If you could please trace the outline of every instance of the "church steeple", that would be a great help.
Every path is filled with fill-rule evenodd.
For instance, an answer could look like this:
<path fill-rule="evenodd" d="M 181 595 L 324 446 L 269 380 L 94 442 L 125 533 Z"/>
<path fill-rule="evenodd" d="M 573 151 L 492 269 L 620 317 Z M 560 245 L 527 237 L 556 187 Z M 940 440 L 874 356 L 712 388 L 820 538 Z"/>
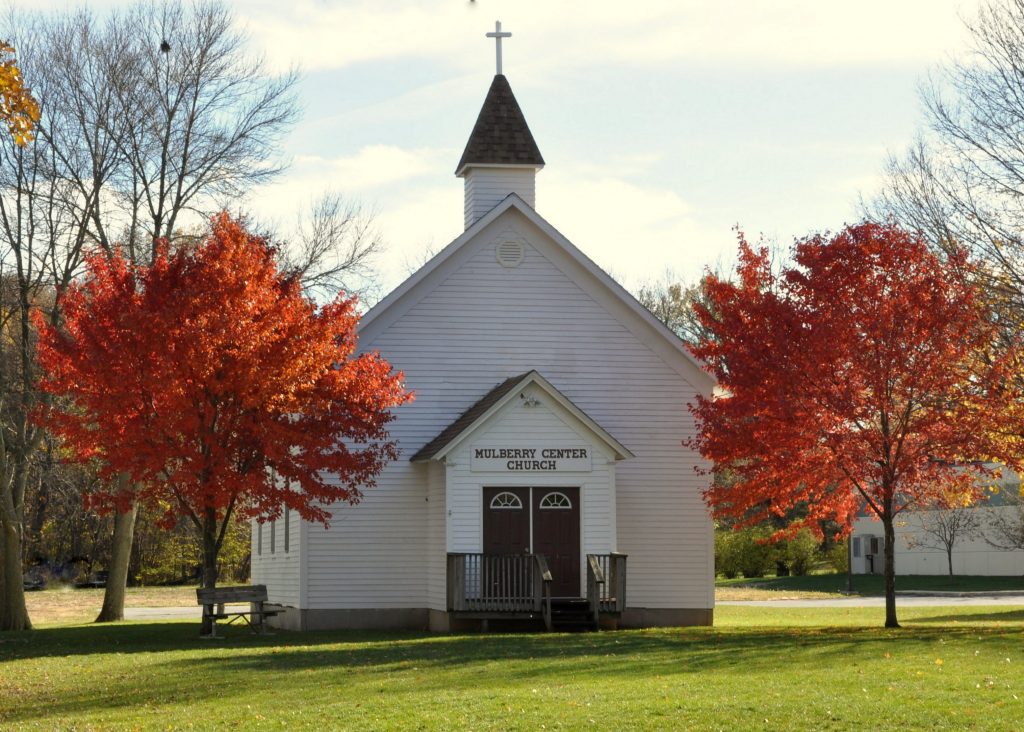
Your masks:
<path fill-rule="evenodd" d="M 500 41 L 512 34 L 501 32 L 500 23 L 496 23 L 496 32 L 486 34 L 498 41 L 497 63 L 499 72 L 494 78 L 456 170 L 456 175 L 465 179 L 465 223 L 466 229 L 508 195 L 515 192 L 531 206 L 535 207 L 535 174 L 545 164 L 506 77 L 501 72 Z"/>

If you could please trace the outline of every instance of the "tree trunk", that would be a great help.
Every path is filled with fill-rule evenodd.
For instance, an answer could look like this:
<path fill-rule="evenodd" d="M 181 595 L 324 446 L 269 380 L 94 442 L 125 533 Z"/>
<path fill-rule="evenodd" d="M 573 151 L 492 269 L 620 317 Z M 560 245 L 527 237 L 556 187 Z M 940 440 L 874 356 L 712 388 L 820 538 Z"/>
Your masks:
<path fill-rule="evenodd" d="M 2 562 L 2 577 L 3 581 L 0 585 L 0 631 L 13 630 L 28 630 L 32 628 L 25 603 L 23 569 L 22 565 L 24 536 L 22 519 L 23 515 L 24 487 L 25 472 L 17 469 L 5 475 L 5 484 L 0 492 L 0 562 Z"/>
<path fill-rule="evenodd" d="M 218 550 L 217 541 L 217 523 L 215 514 L 209 509 L 202 524 L 203 567 L 202 585 L 204 589 L 212 589 L 216 587 Z M 204 614 L 201 630 L 201 635 L 210 635 L 213 630 L 213 621 Z"/>
<path fill-rule="evenodd" d="M 30 630 L 32 626 L 26 609 L 21 561 L 22 557 L 22 532 L 20 523 L 9 521 L 6 516 L 0 521 L 0 531 L 3 535 L 2 539 L 3 547 L 3 596 L 0 600 L 0 631 Z"/>
<path fill-rule="evenodd" d="M 36 494 L 29 521 L 28 536 L 26 540 L 29 563 L 35 563 L 41 553 L 42 531 L 46 519 L 46 515 L 49 505 L 49 492 L 45 484 L 40 482 L 39 490 Z"/>
<path fill-rule="evenodd" d="M 894 524 L 891 507 L 887 506 L 882 517 L 881 517 L 884 529 L 884 576 L 886 609 L 885 618 L 885 628 L 900 628 L 897 618 L 895 595 L 895 576 L 894 559 L 895 539 Z"/>
<path fill-rule="evenodd" d="M 4 561 L 5 553 L 3 549 L 3 542 L 0 540 L 0 595 L 5 597 L 6 593 Z M 6 608 L 6 604 L 0 601 L 0 628 L 6 627 L 8 614 Z"/>
<path fill-rule="evenodd" d="M 947 551 L 948 567 L 949 576 L 952 577 L 954 573 L 953 571 L 952 554 L 952 544 L 947 547 Z"/>
<path fill-rule="evenodd" d="M 115 514 L 113 536 L 111 548 L 111 557 L 105 589 L 103 607 L 95 622 L 106 622 L 124 620 L 124 607 L 130 557 L 138 508 L 135 502 L 127 512 Z"/>
<path fill-rule="evenodd" d="M 0 595 L 6 596 L 5 578 L 6 574 L 4 567 L 4 560 L 5 554 L 2 541 L 0 541 Z M 0 628 L 5 627 L 7 620 L 7 613 L 4 602 L 0 602 Z"/>
<path fill-rule="evenodd" d="M 850 534 L 846 537 L 847 545 L 847 592 L 852 595 L 854 590 L 853 579 L 852 561 L 853 557 L 853 532 L 851 528 Z"/>

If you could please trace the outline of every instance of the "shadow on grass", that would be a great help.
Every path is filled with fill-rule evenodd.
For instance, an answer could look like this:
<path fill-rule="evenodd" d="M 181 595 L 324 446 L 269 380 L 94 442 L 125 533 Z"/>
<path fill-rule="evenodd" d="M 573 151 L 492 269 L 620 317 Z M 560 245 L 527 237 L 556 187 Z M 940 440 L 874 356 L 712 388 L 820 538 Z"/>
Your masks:
<path fill-rule="evenodd" d="M 980 623 L 1003 622 L 1019 624 L 1024 621 L 1024 610 L 1017 609 L 980 614 L 972 613 L 951 614 L 927 617 L 920 617 L 914 618 L 909 622 L 913 624 L 936 623 Z"/>
<path fill-rule="evenodd" d="M 932 642 L 937 634 L 1006 630 L 983 625 L 990 622 L 1024 623 L 1024 609 L 1016 607 L 984 614 L 969 612 L 906 618 L 902 629 L 890 631 L 875 625 L 857 626 L 732 626 L 673 628 L 577 634 L 520 633 L 502 634 L 440 634 L 421 631 L 279 631 L 260 637 L 241 625 L 217 627 L 223 638 L 214 640 L 199 638 L 199 624 L 191 621 L 157 621 L 46 627 L 30 631 L 0 633 L 0 661 L 107 654 L 188 654 L 191 661 L 229 664 L 254 653 L 262 657 L 270 649 L 334 653 L 350 665 L 374 665 L 413 654 L 429 656 L 436 654 L 443 663 L 585 655 L 595 653 L 611 656 L 640 652 L 675 650 L 693 652 L 701 650 L 743 652 L 779 644 L 814 644 L 829 648 L 835 645 L 888 640 Z M 956 625 L 941 628 L 931 627 L 942 623 Z M 273 664 L 283 661 L 272 657 Z"/>
<path fill-rule="evenodd" d="M 692 675 L 697 681 L 714 672 L 774 673 L 783 654 L 787 669 L 808 675 L 856 657 L 882 657 L 882 648 L 898 642 L 909 651 L 962 637 L 976 642 L 980 635 L 998 644 L 1002 628 L 946 626 L 912 627 L 893 632 L 875 628 L 698 628 L 576 634 L 458 635 L 449 636 L 420 633 L 311 632 L 259 637 L 232 628 L 224 641 L 199 640 L 194 623 L 136 623 L 112 626 L 76 626 L 0 636 L 0 660 L 56 664 L 65 675 L 56 688 L 38 687 L 7 703 L 0 699 L 0 718 L 6 722 L 101 713 L 169 700 L 188 704 L 254 694 L 260 687 L 285 695 L 301 695 L 316 687 L 353 695 L 387 685 L 391 695 L 502 687 L 522 683 L 559 685 L 576 681 L 599 683 L 608 677 L 646 679 L 661 675 Z M 1013 610 L 1008 619 L 1022 619 L 1024 613 Z M 156 654 L 151 659 L 124 654 Z"/>

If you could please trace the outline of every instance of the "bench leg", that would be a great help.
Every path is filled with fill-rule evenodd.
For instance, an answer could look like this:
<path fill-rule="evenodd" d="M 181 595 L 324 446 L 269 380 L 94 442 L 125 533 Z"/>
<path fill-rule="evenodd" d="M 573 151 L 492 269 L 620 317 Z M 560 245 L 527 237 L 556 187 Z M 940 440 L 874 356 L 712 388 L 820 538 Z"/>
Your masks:
<path fill-rule="evenodd" d="M 209 617 L 210 625 L 210 633 L 205 635 L 201 634 L 200 639 L 217 639 L 221 636 L 217 636 L 217 620 L 213 605 L 203 605 L 203 622 Z"/>
<path fill-rule="evenodd" d="M 251 603 L 252 618 L 254 622 L 250 623 L 254 632 L 259 635 L 274 635 L 268 629 L 266 622 L 266 615 L 264 614 L 263 603 L 262 601 Z"/>

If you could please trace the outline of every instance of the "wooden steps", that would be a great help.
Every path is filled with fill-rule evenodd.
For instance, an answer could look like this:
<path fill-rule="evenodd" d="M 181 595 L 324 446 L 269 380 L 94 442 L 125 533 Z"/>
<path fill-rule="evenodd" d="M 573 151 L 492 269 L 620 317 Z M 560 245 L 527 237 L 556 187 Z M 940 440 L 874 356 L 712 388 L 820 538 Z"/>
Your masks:
<path fill-rule="evenodd" d="M 556 632 L 584 632 L 597 630 L 594 623 L 593 614 L 588 600 L 584 598 L 559 598 L 551 600 L 552 630 Z"/>

